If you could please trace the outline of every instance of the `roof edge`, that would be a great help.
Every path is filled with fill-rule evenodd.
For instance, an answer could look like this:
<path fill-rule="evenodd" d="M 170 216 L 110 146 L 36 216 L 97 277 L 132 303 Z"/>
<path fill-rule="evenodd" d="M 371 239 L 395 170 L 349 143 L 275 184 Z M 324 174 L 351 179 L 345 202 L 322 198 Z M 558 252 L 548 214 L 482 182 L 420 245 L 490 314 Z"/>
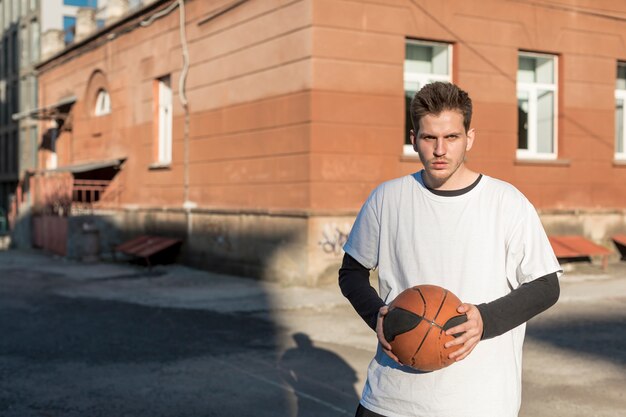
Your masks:
<path fill-rule="evenodd" d="M 54 55 L 36 64 L 34 67 L 38 72 L 46 72 L 52 64 L 63 57 L 73 52 L 77 52 L 97 39 L 105 36 L 111 34 L 114 30 L 124 26 L 133 21 L 138 19 L 149 12 L 158 9 L 165 4 L 170 4 L 178 0 L 157 0 L 152 3 L 143 6 L 139 8 L 109 25 L 103 27 L 87 37 L 77 42 L 72 43 L 65 48 Z M 105 39 L 107 42 L 109 39 Z"/>

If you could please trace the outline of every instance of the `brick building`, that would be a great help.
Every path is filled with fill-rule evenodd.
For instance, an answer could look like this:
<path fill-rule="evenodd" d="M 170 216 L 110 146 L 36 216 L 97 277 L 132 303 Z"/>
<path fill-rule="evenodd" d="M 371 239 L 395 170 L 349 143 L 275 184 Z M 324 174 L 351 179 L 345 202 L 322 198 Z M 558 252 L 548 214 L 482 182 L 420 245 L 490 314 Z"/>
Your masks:
<path fill-rule="evenodd" d="M 38 170 L 41 176 L 52 157 L 58 162 L 55 171 L 71 172 L 75 180 L 107 181 L 101 197 L 99 228 L 117 231 L 111 241 L 144 232 L 174 235 L 184 239 L 182 259 L 191 264 L 291 283 L 312 284 L 335 278 L 343 242 L 359 207 L 377 183 L 421 169 L 417 156 L 407 147 L 406 101 L 424 83 L 435 79 L 455 81 L 473 96 L 477 139 L 468 159 L 472 169 L 512 182 L 538 207 L 548 231 L 578 233 L 604 244 L 611 233 L 626 230 L 626 157 L 623 106 L 626 94 L 626 4 L 616 1 L 550 1 L 444 0 L 440 1 L 402 0 L 186 1 L 156 0 L 39 63 L 39 102 L 50 115 L 41 125 L 42 138 L 53 131 L 55 147 L 42 147 Z"/>
<path fill-rule="evenodd" d="M 76 17 L 79 11 L 94 16 L 94 28 L 104 26 L 107 21 L 113 21 L 126 10 L 138 7 L 142 0 L 111 0 L 109 5 L 106 0 L 0 0 L 0 235 L 4 232 L 6 221 L 5 215 L 9 213 L 15 197 L 18 181 L 27 172 L 37 168 L 37 150 L 40 141 L 38 128 L 39 124 L 36 117 L 28 117 L 38 106 L 38 90 L 36 65 L 42 57 L 41 44 L 41 32 L 52 32 L 61 47 L 73 43 L 76 33 Z M 45 59 L 47 50 L 42 52 Z M 50 45 L 49 38 L 45 45 Z"/>

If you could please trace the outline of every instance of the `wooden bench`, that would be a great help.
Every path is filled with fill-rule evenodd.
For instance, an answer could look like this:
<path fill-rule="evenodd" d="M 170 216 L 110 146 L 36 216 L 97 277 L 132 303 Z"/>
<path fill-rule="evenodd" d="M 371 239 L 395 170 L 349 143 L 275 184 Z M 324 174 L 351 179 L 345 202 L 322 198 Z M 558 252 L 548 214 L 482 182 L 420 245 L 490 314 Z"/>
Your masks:
<path fill-rule="evenodd" d="M 611 238 L 616 246 L 621 255 L 621 259 L 626 260 L 626 234 L 616 234 L 611 237 Z"/>
<path fill-rule="evenodd" d="M 115 252 L 118 252 L 144 259 L 149 267 L 151 265 L 150 258 L 159 253 L 182 243 L 181 239 L 170 238 L 152 235 L 142 235 L 125 242 L 115 247 Z"/>
<path fill-rule="evenodd" d="M 602 269 L 606 271 L 608 267 L 608 256 L 613 252 L 608 249 L 578 235 L 566 235 L 562 236 L 549 236 L 549 240 L 556 257 L 560 259 L 600 256 L 602 257 Z"/>

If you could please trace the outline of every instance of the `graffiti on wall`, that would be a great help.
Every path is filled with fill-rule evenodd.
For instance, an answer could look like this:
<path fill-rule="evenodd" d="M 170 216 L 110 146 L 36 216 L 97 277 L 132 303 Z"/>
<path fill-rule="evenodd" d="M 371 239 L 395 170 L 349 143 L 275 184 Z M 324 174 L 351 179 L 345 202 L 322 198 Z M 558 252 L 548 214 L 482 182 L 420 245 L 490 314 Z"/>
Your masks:
<path fill-rule="evenodd" d="M 335 223 L 326 223 L 322 229 L 322 239 L 318 242 L 323 252 L 327 254 L 337 255 L 338 256 L 342 254 L 344 245 L 347 241 L 351 227 L 350 223 L 345 223 L 342 225 L 338 225 Z"/>
<path fill-rule="evenodd" d="M 229 237 L 228 231 L 228 227 L 223 222 L 215 220 L 210 220 L 202 225 L 202 233 L 206 236 L 208 240 L 211 244 L 211 246 L 227 251 L 233 251 L 233 246 Z"/>

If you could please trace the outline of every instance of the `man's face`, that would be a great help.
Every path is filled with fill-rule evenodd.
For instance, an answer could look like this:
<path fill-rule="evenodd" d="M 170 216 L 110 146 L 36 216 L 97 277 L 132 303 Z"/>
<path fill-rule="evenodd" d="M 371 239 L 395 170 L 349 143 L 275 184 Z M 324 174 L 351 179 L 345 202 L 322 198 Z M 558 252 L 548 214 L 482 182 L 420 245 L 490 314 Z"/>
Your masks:
<path fill-rule="evenodd" d="M 428 114 L 420 119 L 418 132 L 411 131 L 411 139 L 414 149 L 418 153 L 425 170 L 425 181 L 428 186 L 435 189 L 459 189 L 466 185 L 462 183 L 462 175 L 465 168 L 464 162 L 466 152 L 471 149 L 474 138 L 474 130 L 465 131 L 462 114 L 458 111 L 446 110 L 437 115 Z"/>

